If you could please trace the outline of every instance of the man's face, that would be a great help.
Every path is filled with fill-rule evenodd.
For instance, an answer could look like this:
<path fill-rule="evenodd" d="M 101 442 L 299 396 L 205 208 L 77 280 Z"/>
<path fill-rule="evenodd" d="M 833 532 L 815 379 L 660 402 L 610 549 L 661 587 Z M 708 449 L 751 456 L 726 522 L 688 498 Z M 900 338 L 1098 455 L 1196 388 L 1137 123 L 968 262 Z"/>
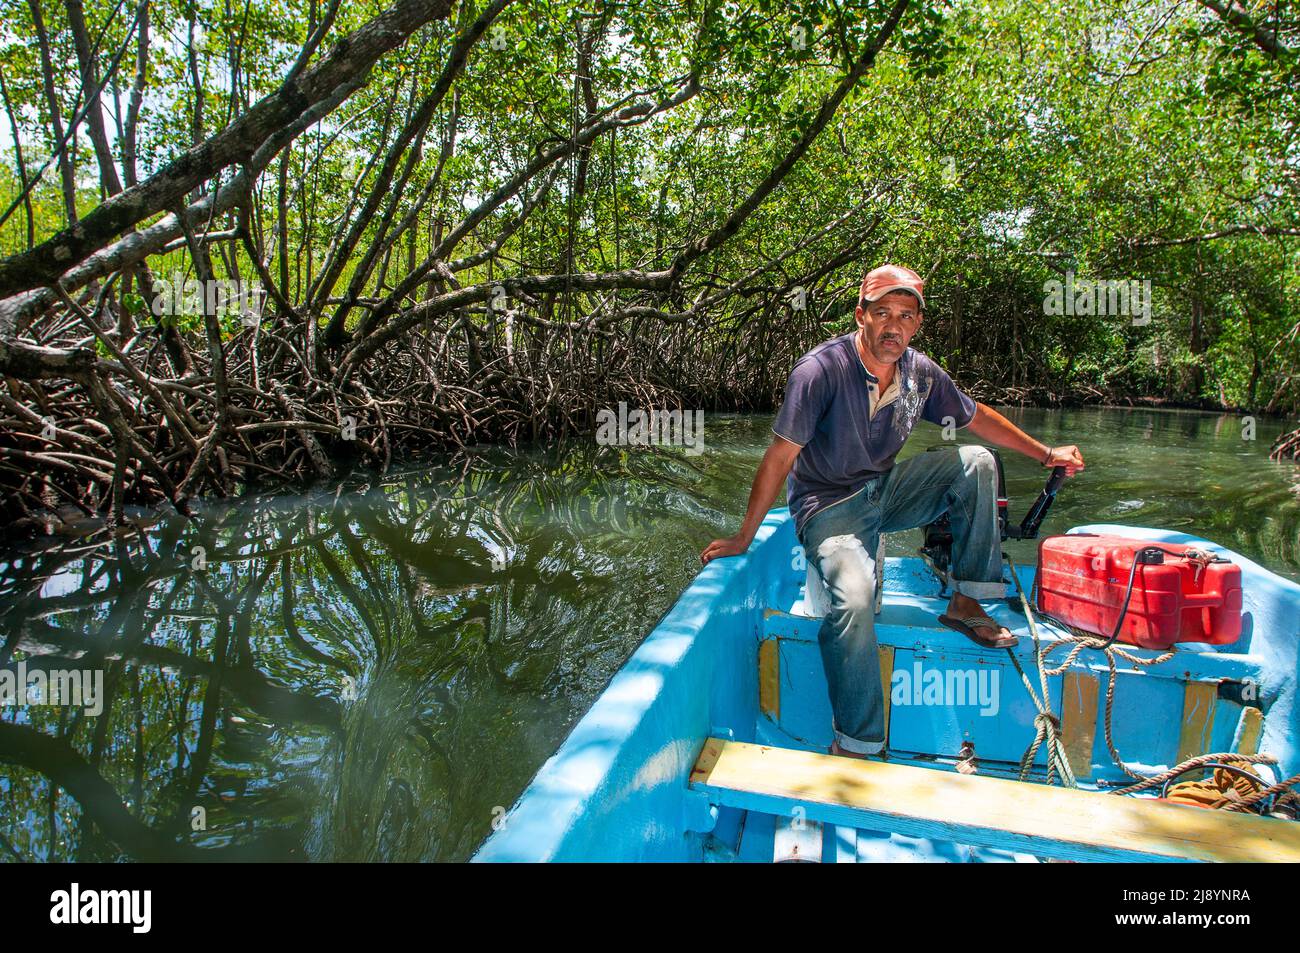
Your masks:
<path fill-rule="evenodd" d="M 872 302 L 861 302 L 855 312 L 855 320 L 864 333 L 865 345 L 875 359 L 883 363 L 896 363 L 908 346 L 910 341 L 920 327 L 922 316 L 917 298 L 906 291 L 893 291 Z"/>

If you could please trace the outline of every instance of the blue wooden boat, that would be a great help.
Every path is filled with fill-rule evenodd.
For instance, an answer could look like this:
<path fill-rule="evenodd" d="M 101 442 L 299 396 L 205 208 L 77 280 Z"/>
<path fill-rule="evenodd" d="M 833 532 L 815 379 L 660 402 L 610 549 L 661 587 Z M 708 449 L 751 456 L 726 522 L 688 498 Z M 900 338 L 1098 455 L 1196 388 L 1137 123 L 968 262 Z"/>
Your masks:
<path fill-rule="evenodd" d="M 1103 651 L 1084 650 L 1060 673 L 1039 678 L 1033 634 L 1017 600 L 988 610 L 1022 639 L 1016 650 L 985 650 L 935 621 L 947 601 L 933 568 L 918 557 L 885 559 L 877 631 L 886 686 L 888 759 L 862 761 L 828 755 L 831 720 L 804 563 L 787 509 L 770 512 L 746 555 L 711 561 L 647 637 L 480 847 L 476 861 L 1034 861 L 1046 859 L 1235 861 L 1300 859 L 1300 823 L 1281 817 L 1192 807 L 1159 800 L 1160 784 L 1135 794 L 1115 794 L 1133 781 L 1112 759 L 1105 729 L 1109 660 Z M 1183 644 L 1171 660 L 1145 665 L 1158 654 L 1125 646 L 1115 670 L 1111 744 L 1132 772 L 1152 776 L 1203 753 L 1264 751 L 1277 761 L 1258 770 L 1270 783 L 1300 773 L 1297 697 L 1297 627 L 1300 587 L 1209 541 L 1167 530 L 1095 524 L 1070 531 L 1124 535 L 1173 544 L 1191 544 L 1229 558 L 1241 566 L 1245 599 L 1242 638 L 1230 646 Z M 1016 663 L 1037 693 L 1045 680 L 1049 705 L 1076 788 L 1047 783 L 1048 743 L 1020 764 L 1042 720 Z M 916 692 L 916 681 L 939 684 L 932 672 L 959 674 L 943 684 L 975 684 L 964 700 Z M 1038 627 L 1042 647 L 1070 637 L 1064 629 L 1043 621 Z M 1032 590 L 1034 566 L 1015 568 L 1024 593 Z M 996 703 L 979 693 L 979 684 L 998 686 Z M 1008 574 L 1008 598 L 1018 592 Z M 1048 656 L 1057 665 L 1069 652 Z"/>

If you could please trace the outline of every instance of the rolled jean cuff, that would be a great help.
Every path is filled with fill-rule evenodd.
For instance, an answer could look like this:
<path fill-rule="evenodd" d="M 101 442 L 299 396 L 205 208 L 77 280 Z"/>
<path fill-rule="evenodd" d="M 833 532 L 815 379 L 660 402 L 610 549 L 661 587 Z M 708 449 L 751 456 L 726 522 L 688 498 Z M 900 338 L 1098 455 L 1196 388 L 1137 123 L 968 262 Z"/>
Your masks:
<path fill-rule="evenodd" d="M 867 742 L 856 739 L 836 730 L 835 739 L 841 749 L 858 754 L 872 755 L 881 753 L 885 747 L 885 741 Z"/>
<path fill-rule="evenodd" d="M 953 584 L 955 591 L 975 600 L 990 600 L 1003 598 L 1006 593 L 1006 582 L 969 581 L 954 580 Z"/>

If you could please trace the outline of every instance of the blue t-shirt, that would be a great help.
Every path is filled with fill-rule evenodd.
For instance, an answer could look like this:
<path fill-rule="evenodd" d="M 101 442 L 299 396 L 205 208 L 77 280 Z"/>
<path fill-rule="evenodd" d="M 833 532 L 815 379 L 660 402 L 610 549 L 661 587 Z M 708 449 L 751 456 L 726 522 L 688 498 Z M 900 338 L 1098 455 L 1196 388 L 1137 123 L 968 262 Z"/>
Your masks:
<path fill-rule="evenodd" d="M 930 358 L 909 346 L 896 364 L 897 398 L 870 416 L 870 386 L 879 383 L 861 361 L 853 331 L 820 344 L 797 361 L 788 379 L 783 403 L 771 428 L 775 434 L 802 447 L 787 479 L 787 494 L 797 531 L 818 511 L 854 494 L 874 477 L 891 469 L 918 417 L 939 425 L 950 422 L 960 429 L 975 419 L 976 402 L 956 386 L 949 375 Z"/>

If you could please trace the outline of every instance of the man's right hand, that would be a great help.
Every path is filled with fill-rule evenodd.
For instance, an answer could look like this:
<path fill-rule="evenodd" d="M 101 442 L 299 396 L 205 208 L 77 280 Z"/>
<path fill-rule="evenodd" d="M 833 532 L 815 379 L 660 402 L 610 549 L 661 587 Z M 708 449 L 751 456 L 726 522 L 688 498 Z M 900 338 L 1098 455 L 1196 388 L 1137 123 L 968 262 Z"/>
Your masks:
<path fill-rule="evenodd" d="M 739 555 L 747 550 L 764 518 L 774 502 L 801 449 L 799 445 L 774 434 L 772 442 L 767 449 L 756 473 L 747 506 L 746 515 L 740 530 L 733 536 L 712 541 L 700 554 L 701 565 L 706 565 L 714 558 Z"/>
<path fill-rule="evenodd" d="M 700 554 L 701 565 L 707 565 L 712 559 L 743 554 L 748 548 L 750 541 L 744 539 L 737 535 L 712 541 Z"/>

